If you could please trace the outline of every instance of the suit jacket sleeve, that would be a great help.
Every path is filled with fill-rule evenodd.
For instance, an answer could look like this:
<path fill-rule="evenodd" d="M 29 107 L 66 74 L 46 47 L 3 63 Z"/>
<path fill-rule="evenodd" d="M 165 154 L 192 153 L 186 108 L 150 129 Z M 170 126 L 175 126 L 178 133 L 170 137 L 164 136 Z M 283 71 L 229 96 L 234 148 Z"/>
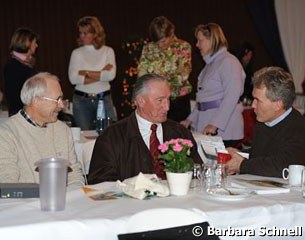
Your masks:
<path fill-rule="evenodd" d="M 88 182 L 90 184 L 94 184 L 99 183 L 105 181 L 115 181 L 119 179 L 119 174 L 118 169 L 114 160 L 117 159 L 116 153 L 116 149 L 114 149 L 114 143 L 112 142 L 102 133 L 96 141 L 93 152 L 91 160 L 89 169 Z"/>

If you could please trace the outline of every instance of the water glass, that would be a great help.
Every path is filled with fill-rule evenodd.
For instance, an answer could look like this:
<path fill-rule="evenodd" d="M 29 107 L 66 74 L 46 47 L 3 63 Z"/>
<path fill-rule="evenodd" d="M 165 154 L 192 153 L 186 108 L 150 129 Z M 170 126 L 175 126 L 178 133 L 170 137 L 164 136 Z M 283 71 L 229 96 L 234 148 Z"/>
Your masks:
<path fill-rule="evenodd" d="M 195 163 L 193 169 L 193 174 L 191 184 L 191 188 L 196 188 L 201 186 L 202 184 L 202 164 Z"/>
<path fill-rule="evenodd" d="M 203 169 L 202 176 L 202 183 L 204 191 L 208 191 L 215 186 L 215 173 L 216 165 L 214 164 L 205 164 Z"/>

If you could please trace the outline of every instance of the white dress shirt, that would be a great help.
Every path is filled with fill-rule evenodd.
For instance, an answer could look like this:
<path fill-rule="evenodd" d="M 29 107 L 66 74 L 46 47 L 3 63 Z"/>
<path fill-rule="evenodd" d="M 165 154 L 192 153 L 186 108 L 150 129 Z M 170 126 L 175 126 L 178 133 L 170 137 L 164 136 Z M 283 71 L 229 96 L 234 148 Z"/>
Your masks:
<path fill-rule="evenodd" d="M 150 146 L 150 136 L 152 131 L 151 130 L 151 126 L 153 123 L 145 119 L 138 115 L 137 110 L 136 112 L 136 117 L 139 129 L 142 137 L 149 150 Z M 157 137 L 161 145 L 163 142 L 163 132 L 162 125 L 163 124 L 159 123 L 157 125 L 157 132 L 156 130 Z"/>

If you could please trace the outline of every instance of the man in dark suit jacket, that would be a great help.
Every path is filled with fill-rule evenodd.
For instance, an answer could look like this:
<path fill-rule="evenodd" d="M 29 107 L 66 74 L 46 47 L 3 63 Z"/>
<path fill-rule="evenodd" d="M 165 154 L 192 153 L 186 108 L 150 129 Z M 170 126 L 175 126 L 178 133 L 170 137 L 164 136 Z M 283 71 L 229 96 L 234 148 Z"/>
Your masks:
<path fill-rule="evenodd" d="M 106 128 L 97 139 L 94 148 L 89 170 L 88 180 L 89 184 L 94 184 L 105 181 L 123 180 L 136 175 L 140 172 L 147 173 L 153 173 L 153 158 L 149 149 L 149 140 L 151 133 L 150 126 L 157 123 L 157 136 L 160 143 L 175 138 L 182 138 L 191 140 L 194 145 L 191 151 L 191 155 L 195 163 L 203 163 L 197 151 L 196 143 L 190 131 L 178 123 L 171 120 L 167 119 L 167 113 L 169 109 L 169 101 L 171 93 L 169 85 L 163 77 L 155 74 L 147 74 L 140 77 L 137 81 L 134 90 L 133 99 L 137 108 L 135 112 L 128 117 Z"/>

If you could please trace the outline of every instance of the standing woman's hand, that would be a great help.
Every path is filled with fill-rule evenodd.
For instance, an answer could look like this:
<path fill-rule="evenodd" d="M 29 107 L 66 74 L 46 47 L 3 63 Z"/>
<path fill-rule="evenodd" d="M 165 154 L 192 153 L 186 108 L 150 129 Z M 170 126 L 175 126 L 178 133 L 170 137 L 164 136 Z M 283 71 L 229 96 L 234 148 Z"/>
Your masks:
<path fill-rule="evenodd" d="M 185 87 L 181 87 L 179 91 L 179 96 L 184 96 L 188 94 L 189 94 L 189 89 L 188 88 L 184 86 Z"/>
<path fill-rule="evenodd" d="M 203 134 L 208 135 L 213 135 L 211 136 L 217 135 L 217 132 L 218 128 L 216 126 L 209 124 L 203 129 Z"/>
<path fill-rule="evenodd" d="M 113 67 L 113 65 L 112 64 L 109 64 L 105 65 L 103 69 L 100 71 L 110 71 Z"/>
<path fill-rule="evenodd" d="M 180 122 L 180 124 L 184 126 L 186 128 L 188 128 L 190 126 L 191 122 L 190 120 L 186 119 Z"/>

